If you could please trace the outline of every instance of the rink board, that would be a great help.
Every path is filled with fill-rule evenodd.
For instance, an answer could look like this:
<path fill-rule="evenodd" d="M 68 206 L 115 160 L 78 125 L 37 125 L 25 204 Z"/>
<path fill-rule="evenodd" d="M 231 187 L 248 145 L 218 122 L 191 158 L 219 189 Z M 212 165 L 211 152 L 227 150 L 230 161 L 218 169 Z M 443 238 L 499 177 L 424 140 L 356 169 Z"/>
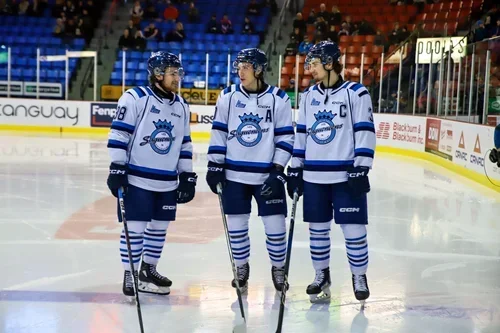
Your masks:
<path fill-rule="evenodd" d="M 487 156 L 489 149 L 493 147 L 494 128 L 492 127 L 449 120 L 406 115 L 384 114 L 374 114 L 377 139 L 377 152 L 394 153 L 428 160 L 500 192 L 500 188 L 491 184 L 486 175 L 496 183 L 500 185 L 500 169 L 490 163 Z M 117 103 L 80 101 L 40 100 L 33 99 L 1 98 L 0 103 L 0 130 L 20 132 L 24 134 L 39 133 L 104 136 L 108 133 L 110 124 L 116 112 Z M 191 105 L 190 121 L 193 141 L 208 141 L 213 117 L 214 106 Z"/>

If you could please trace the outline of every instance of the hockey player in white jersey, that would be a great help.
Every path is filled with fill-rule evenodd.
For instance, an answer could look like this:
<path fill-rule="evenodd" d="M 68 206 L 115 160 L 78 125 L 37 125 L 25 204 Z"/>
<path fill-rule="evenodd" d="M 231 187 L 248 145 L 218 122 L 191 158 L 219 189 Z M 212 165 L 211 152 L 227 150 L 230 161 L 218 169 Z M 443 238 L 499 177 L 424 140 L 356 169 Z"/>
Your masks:
<path fill-rule="evenodd" d="M 355 297 L 363 303 L 370 295 L 366 277 L 368 262 L 368 250 L 366 224 L 368 223 L 367 204 L 367 194 L 370 190 L 368 172 L 372 165 L 376 140 L 373 119 L 371 98 L 366 88 L 361 84 L 342 80 L 340 75 L 342 67 L 339 63 L 340 51 L 336 43 L 324 41 L 314 45 L 306 55 L 305 66 L 319 83 L 305 90 L 301 99 L 292 159 L 291 165 L 288 169 L 287 191 L 291 197 L 294 191 L 304 195 L 303 208 L 303 220 L 309 223 L 311 259 L 316 273 L 314 281 L 307 288 L 311 301 L 329 300 L 331 280 L 329 265 L 330 253 L 330 231 L 332 218 L 341 226 L 344 235 L 348 261 L 350 266 Z"/>
<path fill-rule="evenodd" d="M 169 223 L 175 220 L 177 204 L 187 203 L 194 198 L 197 175 L 193 172 L 192 159 L 192 148 L 189 123 L 190 113 L 187 102 L 175 93 L 183 73 L 182 66 L 177 56 L 171 53 L 160 51 L 152 54 L 148 61 L 148 68 L 150 85 L 134 88 L 126 91 L 119 100 L 116 115 L 112 123 L 107 147 L 112 161 L 107 182 L 109 188 L 116 198 L 119 187 L 124 189 L 124 201 L 130 239 L 134 269 L 137 270 L 142 256 L 142 261 L 139 272 L 139 291 L 156 294 L 169 295 L 172 282 L 157 271 L 156 267 L 162 252 Z M 122 231 L 120 243 L 120 252 L 124 268 L 123 293 L 128 296 L 134 296 L 133 280 L 131 273 L 124 232 Z"/>
<path fill-rule="evenodd" d="M 277 291 L 281 291 L 284 277 L 284 264 L 286 253 L 286 229 L 285 218 L 287 213 L 284 168 L 292 155 L 294 134 L 290 101 L 285 92 L 264 82 L 263 76 L 267 66 L 267 58 L 264 52 L 254 47 L 239 52 L 233 66 L 238 72 L 241 84 L 233 85 L 221 91 L 217 101 L 208 153 L 208 170 L 206 180 L 212 191 L 217 194 L 217 184 L 223 184 L 223 207 L 227 218 L 230 240 L 237 271 L 239 285 L 246 292 L 250 271 L 249 261 L 250 253 L 250 242 L 248 234 L 252 195 L 256 200 L 258 207 L 258 214 L 262 219 L 267 237 L 266 244 L 272 266 L 271 273 L 273 283 Z M 236 287 L 234 279 L 231 286 Z"/>

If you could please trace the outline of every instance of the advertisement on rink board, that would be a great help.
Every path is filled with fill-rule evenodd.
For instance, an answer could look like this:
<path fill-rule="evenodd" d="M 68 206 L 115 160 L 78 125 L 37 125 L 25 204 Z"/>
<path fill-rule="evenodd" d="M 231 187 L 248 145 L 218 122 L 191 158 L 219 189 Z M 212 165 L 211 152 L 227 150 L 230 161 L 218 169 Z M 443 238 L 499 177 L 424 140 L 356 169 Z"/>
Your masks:
<path fill-rule="evenodd" d="M 200 89 L 192 88 L 194 89 L 181 88 L 181 96 L 190 104 L 196 104 L 201 105 L 205 104 L 205 89 Z M 118 101 L 122 94 L 122 86 L 110 85 L 101 85 L 101 98 L 106 101 Z M 208 105 L 215 105 L 217 99 L 221 89 L 208 89 Z M 133 88 L 133 86 L 126 86 L 125 89 Z"/>
<path fill-rule="evenodd" d="M 419 151 L 424 151 L 425 137 L 425 122 L 426 118 L 422 117 L 405 116 L 401 115 L 385 114 L 380 114 L 376 113 L 374 117 L 377 141 L 377 145 L 386 146 L 390 146 L 405 149 L 409 149 Z"/>
<path fill-rule="evenodd" d="M 89 127 L 90 115 L 88 111 L 88 102 L 68 101 L 63 102 L 59 101 L 36 99 L 13 99 L 0 99 L 0 124 L 23 125 L 46 126 L 77 127 Z"/>
<path fill-rule="evenodd" d="M 485 153 L 493 146 L 493 129 L 490 127 L 475 125 L 464 123 L 456 122 L 453 124 L 456 135 L 454 141 L 454 152 L 453 161 L 457 164 L 480 173 L 484 173 L 484 167 L 492 164 Z"/>
<path fill-rule="evenodd" d="M 426 125 L 426 132 L 425 151 L 436 155 L 451 161 L 453 152 L 453 125 L 452 121 L 431 118 L 427 118 Z"/>

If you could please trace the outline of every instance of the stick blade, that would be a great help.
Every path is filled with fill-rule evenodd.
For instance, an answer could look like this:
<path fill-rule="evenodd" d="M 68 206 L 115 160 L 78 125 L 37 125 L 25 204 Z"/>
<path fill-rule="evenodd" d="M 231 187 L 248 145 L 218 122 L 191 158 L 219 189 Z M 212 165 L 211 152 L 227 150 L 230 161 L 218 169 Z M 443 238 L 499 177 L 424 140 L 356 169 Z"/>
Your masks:
<path fill-rule="evenodd" d="M 247 323 L 243 322 L 233 327 L 233 333 L 247 333 L 247 329 L 246 324 Z"/>

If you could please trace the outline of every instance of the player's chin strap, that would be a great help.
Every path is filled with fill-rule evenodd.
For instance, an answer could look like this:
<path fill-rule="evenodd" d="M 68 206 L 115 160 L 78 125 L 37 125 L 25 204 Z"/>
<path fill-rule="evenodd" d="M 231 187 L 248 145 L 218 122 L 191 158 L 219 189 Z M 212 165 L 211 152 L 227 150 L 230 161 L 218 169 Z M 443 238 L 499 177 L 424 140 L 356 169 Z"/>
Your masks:
<path fill-rule="evenodd" d="M 151 88 L 155 94 L 162 98 L 173 100 L 174 98 L 174 93 L 170 91 L 162 89 L 159 81 L 158 81 L 153 85 L 151 85 Z"/>
<path fill-rule="evenodd" d="M 328 93 L 327 89 L 331 89 L 334 90 L 340 87 L 344 82 L 344 81 L 341 75 L 338 75 L 338 79 L 336 83 L 333 86 L 329 87 L 328 86 L 324 86 L 325 96 L 324 104 L 326 104 L 328 101 Z M 328 74 L 328 84 L 330 81 L 330 76 L 333 69 L 331 70 L 327 70 Z"/>

